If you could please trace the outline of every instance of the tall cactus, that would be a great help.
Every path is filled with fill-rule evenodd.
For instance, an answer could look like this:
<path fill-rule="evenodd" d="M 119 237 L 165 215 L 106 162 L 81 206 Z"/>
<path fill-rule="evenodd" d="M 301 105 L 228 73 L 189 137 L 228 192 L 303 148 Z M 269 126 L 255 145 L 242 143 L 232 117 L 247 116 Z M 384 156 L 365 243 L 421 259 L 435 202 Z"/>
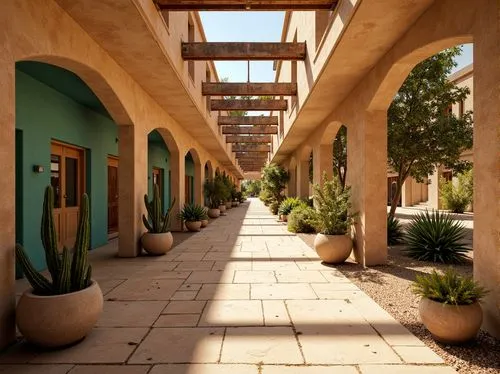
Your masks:
<path fill-rule="evenodd" d="M 52 187 L 48 186 L 45 191 L 43 209 L 41 229 L 41 237 L 46 256 L 47 266 L 52 278 L 52 283 L 42 275 L 37 272 L 31 263 L 24 249 L 21 245 L 16 245 L 16 259 L 34 290 L 37 295 L 51 295 L 64 294 L 81 290 L 89 286 L 91 281 L 91 267 L 88 261 L 87 254 L 90 244 L 90 227 L 89 204 L 88 196 L 83 194 L 77 232 L 77 237 L 73 251 L 72 257 L 68 248 L 64 247 L 61 255 L 59 252 L 57 244 L 58 243 L 53 216 L 53 204 L 54 196 Z"/>
<path fill-rule="evenodd" d="M 147 194 L 144 195 L 144 201 L 146 209 L 147 209 L 148 217 L 143 214 L 142 218 L 145 228 L 151 233 L 165 233 L 169 231 L 171 218 L 171 213 L 176 200 L 175 197 L 170 206 L 165 214 L 162 213 L 162 206 L 161 202 L 159 186 L 155 184 L 153 192 L 153 198 L 150 202 Z"/>

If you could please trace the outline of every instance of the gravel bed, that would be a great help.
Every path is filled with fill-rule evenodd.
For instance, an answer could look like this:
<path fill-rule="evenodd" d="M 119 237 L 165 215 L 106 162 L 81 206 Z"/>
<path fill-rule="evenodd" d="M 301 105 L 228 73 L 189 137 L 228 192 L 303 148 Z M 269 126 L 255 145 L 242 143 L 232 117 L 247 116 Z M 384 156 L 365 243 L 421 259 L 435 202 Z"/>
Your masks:
<path fill-rule="evenodd" d="M 411 284 L 417 274 L 430 273 L 433 269 L 442 270 L 446 269 L 450 265 L 436 264 L 414 260 L 400 254 L 401 246 L 396 246 L 389 249 L 387 265 L 364 269 L 358 264 L 351 262 L 336 266 L 340 271 L 429 347 L 442 357 L 446 363 L 461 374 L 480 373 L 496 374 L 500 373 L 500 341 L 485 332 L 481 331 L 475 341 L 461 346 L 450 346 L 435 342 L 419 320 L 418 309 L 419 298 L 411 292 Z M 454 266 L 460 274 L 472 276 L 472 262 L 464 265 Z M 313 249 L 314 234 L 297 234 L 297 235 Z"/>

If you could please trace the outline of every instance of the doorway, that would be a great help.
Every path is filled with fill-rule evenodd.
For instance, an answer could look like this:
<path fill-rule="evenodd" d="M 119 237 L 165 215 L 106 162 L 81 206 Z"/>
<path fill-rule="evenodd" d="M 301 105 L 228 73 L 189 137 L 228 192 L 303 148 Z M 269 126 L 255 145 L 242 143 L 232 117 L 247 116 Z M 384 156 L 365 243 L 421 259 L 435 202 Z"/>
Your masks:
<path fill-rule="evenodd" d="M 115 236 L 118 232 L 118 211 L 119 207 L 118 200 L 118 158 L 114 156 L 108 156 L 107 166 L 108 176 L 108 236 Z"/>
<path fill-rule="evenodd" d="M 81 196 L 85 191 L 85 183 L 84 179 L 85 173 L 84 149 L 57 142 L 51 142 L 51 185 L 54 190 L 54 219 L 59 242 L 59 247 L 67 246 L 69 248 L 73 248 L 76 238 L 81 200 Z"/>
<path fill-rule="evenodd" d="M 153 192 L 154 194 L 154 189 L 156 185 L 157 185 L 159 189 L 161 202 L 162 206 L 162 211 L 164 211 L 164 198 L 163 177 L 163 169 L 161 168 L 153 167 L 152 175 L 153 181 Z"/>

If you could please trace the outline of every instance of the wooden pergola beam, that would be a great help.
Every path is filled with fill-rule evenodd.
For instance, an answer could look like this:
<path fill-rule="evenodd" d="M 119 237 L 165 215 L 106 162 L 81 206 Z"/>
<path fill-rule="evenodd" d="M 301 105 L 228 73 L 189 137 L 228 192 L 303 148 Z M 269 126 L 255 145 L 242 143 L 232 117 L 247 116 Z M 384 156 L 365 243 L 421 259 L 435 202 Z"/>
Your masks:
<path fill-rule="evenodd" d="M 251 126 L 255 125 L 266 126 L 278 126 L 279 121 L 278 116 L 218 116 L 218 126 L 235 125 L 244 125 Z"/>
<path fill-rule="evenodd" d="M 164 0 L 155 0 L 161 10 L 182 11 L 233 11 L 238 10 L 265 11 L 294 10 L 298 11 L 313 10 L 333 10 L 339 0 L 274 0 L 270 1 L 252 0 Z"/>
<path fill-rule="evenodd" d="M 212 61 L 221 60 L 226 61 L 243 60 L 266 61 L 289 60 L 305 60 L 306 56 L 306 46 L 305 42 L 295 43 L 267 42 L 191 42 L 189 43 L 183 42 L 181 51 L 183 60 L 193 60 Z"/>
<path fill-rule="evenodd" d="M 236 83 L 220 82 L 212 83 L 202 82 L 202 95 L 207 96 L 293 96 L 297 95 L 297 83 Z"/>
<path fill-rule="evenodd" d="M 258 136 L 242 136 L 228 135 L 230 136 L 226 136 L 226 143 L 271 143 L 272 141 L 272 136 L 270 135 Z"/>
<path fill-rule="evenodd" d="M 212 111 L 219 111 L 217 110 L 226 111 L 264 111 L 268 110 L 273 111 L 279 111 L 281 110 L 286 111 L 288 107 L 288 100 L 264 100 L 258 99 L 252 100 L 220 99 L 210 99 L 210 107 Z"/>
<path fill-rule="evenodd" d="M 266 152 L 236 152 L 235 156 L 237 157 L 235 158 L 243 158 L 247 157 L 250 158 L 254 157 L 261 158 L 268 158 L 268 153 Z"/>
<path fill-rule="evenodd" d="M 234 144 L 232 147 L 232 151 L 235 152 L 267 152 L 265 153 L 271 152 L 271 148 L 270 145 L 262 144 L 245 144 L 247 145 L 239 144 Z"/>
<path fill-rule="evenodd" d="M 265 126 L 226 126 L 222 128 L 222 134 L 251 134 L 255 135 L 262 134 L 278 134 L 278 130 L 277 127 Z"/>

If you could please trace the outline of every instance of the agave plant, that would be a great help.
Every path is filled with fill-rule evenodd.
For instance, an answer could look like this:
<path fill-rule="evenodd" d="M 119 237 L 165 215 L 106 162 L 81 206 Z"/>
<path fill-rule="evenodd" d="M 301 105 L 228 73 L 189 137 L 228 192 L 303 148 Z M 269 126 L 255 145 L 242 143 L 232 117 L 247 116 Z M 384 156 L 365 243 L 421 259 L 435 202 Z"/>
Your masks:
<path fill-rule="evenodd" d="M 478 301 L 487 294 L 487 291 L 470 277 L 462 277 L 454 269 L 449 269 L 442 275 L 433 270 L 432 274 L 422 275 L 417 275 L 416 280 L 413 284 L 412 291 L 419 296 L 438 302 L 445 304 L 456 305 L 469 305 Z"/>
<path fill-rule="evenodd" d="M 186 204 L 181 211 L 178 216 L 181 220 L 188 222 L 192 222 L 201 221 L 208 218 L 206 208 L 198 204 Z"/>
<path fill-rule="evenodd" d="M 388 215 L 387 220 L 387 236 L 388 244 L 391 245 L 396 245 L 402 243 L 404 239 L 404 233 L 402 225 L 399 219 L 395 218 L 394 216 Z"/>
<path fill-rule="evenodd" d="M 464 226 L 460 222 L 453 220 L 452 215 L 437 211 L 426 211 L 418 214 L 411 222 L 408 227 L 406 236 L 407 246 L 403 251 L 409 256 L 417 260 L 447 263 L 464 263 L 468 258 L 466 254 L 468 250 L 463 241 L 465 234 Z"/>

